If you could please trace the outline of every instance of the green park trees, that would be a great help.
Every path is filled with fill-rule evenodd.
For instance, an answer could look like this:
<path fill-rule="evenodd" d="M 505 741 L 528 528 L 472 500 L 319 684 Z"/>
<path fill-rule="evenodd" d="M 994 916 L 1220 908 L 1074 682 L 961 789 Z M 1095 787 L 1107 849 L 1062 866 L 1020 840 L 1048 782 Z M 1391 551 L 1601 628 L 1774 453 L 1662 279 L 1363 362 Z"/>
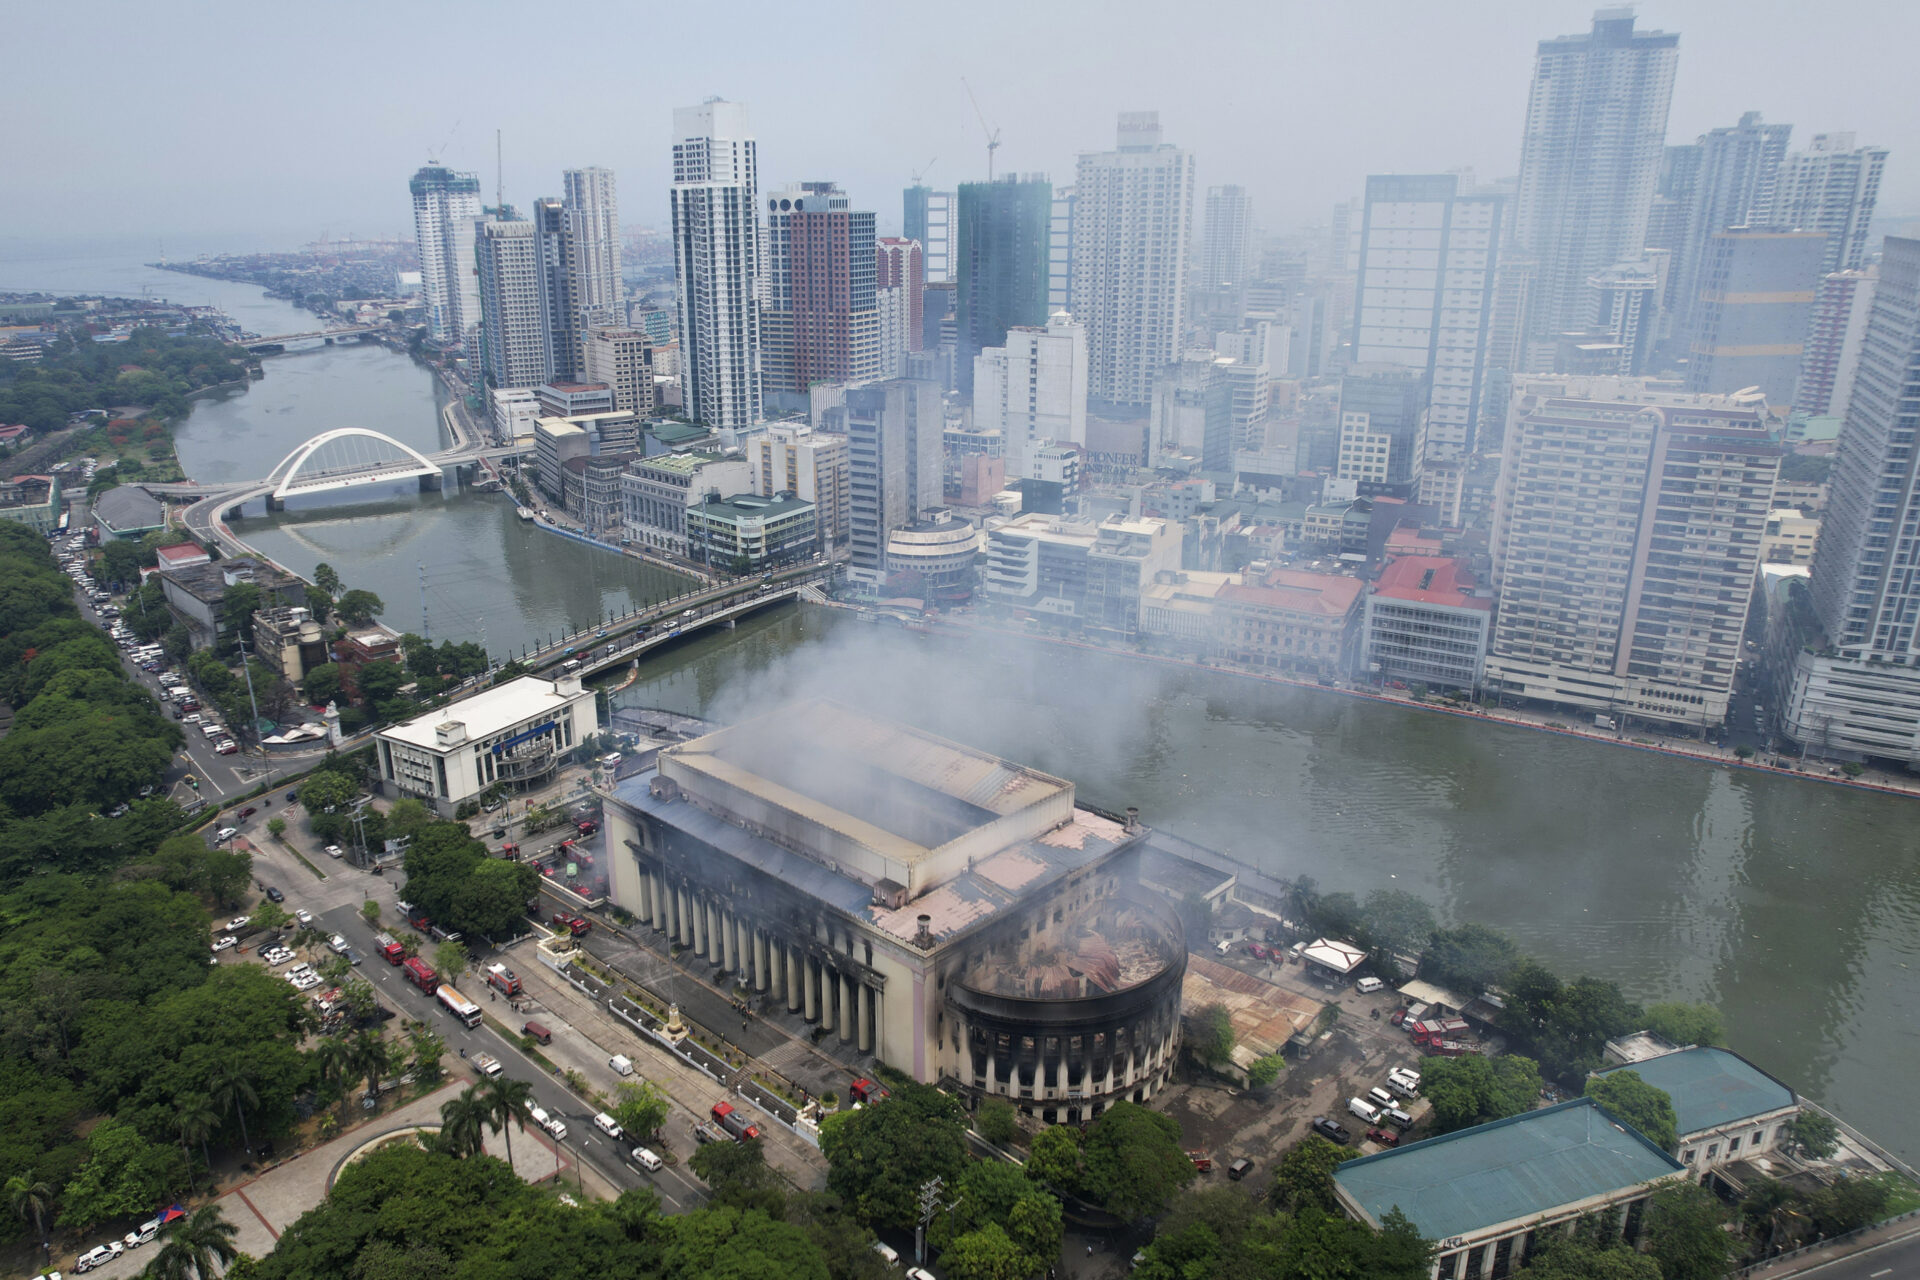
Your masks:
<path fill-rule="evenodd" d="M 1444 1133 L 1523 1113 L 1536 1105 L 1542 1085 L 1538 1064 L 1526 1057 L 1512 1054 L 1489 1058 L 1477 1054 L 1450 1058 L 1431 1058 L 1425 1063 L 1421 1091 L 1432 1105 L 1432 1123 L 1435 1133 Z"/>
<path fill-rule="evenodd" d="M 829 1163 L 828 1187 L 871 1224 L 905 1228 L 917 1218 L 919 1188 L 935 1176 L 951 1184 L 966 1162 L 964 1115 L 955 1101 L 935 1088 L 902 1080 L 884 1105 L 841 1112 L 827 1118 L 821 1129 L 821 1148 Z"/>

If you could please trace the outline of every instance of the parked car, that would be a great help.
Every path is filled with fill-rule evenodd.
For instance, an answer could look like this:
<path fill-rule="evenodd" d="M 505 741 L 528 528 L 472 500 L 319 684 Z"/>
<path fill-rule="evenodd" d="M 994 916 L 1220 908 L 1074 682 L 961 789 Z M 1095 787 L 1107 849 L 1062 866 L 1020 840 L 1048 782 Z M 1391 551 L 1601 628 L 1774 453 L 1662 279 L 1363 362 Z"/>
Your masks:
<path fill-rule="evenodd" d="M 328 943 L 329 948 L 337 954 L 343 954 L 348 950 L 349 944 L 347 939 L 341 934 L 334 934 Z"/>
<path fill-rule="evenodd" d="M 1321 1136 L 1335 1143 L 1344 1145 L 1350 1140 L 1350 1133 L 1345 1127 L 1336 1122 L 1324 1117 L 1315 1117 L 1312 1122 L 1312 1129 Z"/>
<path fill-rule="evenodd" d="M 296 922 L 302 926 L 309 926 L 313 923 L 314 917 L 310 912 L 304 909 L 298 909 L 294 914 Z"/>
<path fill-rule="evenodd" d="M 216 833 L 216 843 L 226 843 L 239 835 L 237 828 L 227 826 L 219 829 Z"/>
<path fill-rule="evenodd" d="M 237 945 L 237 939 L 229 934 L 213 939 L 211 950 L 216 953 L 229 949 Z"/>
<path fill-rule="evenodd" d="M 241 915 L 228 922 L 225 928 L 230 934 L 245 928 L 250 922 L 250 915 Z"/>
<path fill-rule="evenodd" d="M 1378 1127 L 1371 1127 L 1366 1132 L 1366 1137 L 1370 1140 L 1389 1147 L 1397 1146 L 1400 1140 L 1400 1135 L 1393 1131 Z"/>
<path fill-rule="evenodd" d="M 231 739 L 221 739 L 215 745 L 216 754 L 224 756 L 235 754 L 239 751 L 238 743 Z"/>
<path fill-rule="evenodd" d="M 342 858 L 342 851 L 339 846 L 330 844 L 324 847 L 324 851 L 328 856 L 337 859 Z"/>
<path fill-rule="evenodd" d="M 257 807 L 249 806 L 242 809 L 239 814 L 239 819 L 244 820 L 250 818 L 258 812 Z"/>
<path fill-rule="evenodd" d="M 275 903 L 282 903 L 285 899 L 284 893 L 278 888 L 274 886 L 268 886 L 264 891 L 266 898 Z"/>

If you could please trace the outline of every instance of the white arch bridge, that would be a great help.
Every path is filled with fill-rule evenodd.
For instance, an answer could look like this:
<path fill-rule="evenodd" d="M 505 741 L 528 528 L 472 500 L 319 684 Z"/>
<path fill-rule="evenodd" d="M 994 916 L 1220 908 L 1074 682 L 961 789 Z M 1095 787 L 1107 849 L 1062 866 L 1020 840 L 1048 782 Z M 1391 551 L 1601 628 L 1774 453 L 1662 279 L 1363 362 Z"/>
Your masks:
<path fill-rule="evenodd" d="M 279 503 L 290 497 L 418 478 L 429 487 L 439 482 L 445 463 L 435 461 L 393 438 L 366 428 L 350 427 L 330 430 L 305 441 L 272 470 L 262 485 L 271 485 L 270 502 Z"/>

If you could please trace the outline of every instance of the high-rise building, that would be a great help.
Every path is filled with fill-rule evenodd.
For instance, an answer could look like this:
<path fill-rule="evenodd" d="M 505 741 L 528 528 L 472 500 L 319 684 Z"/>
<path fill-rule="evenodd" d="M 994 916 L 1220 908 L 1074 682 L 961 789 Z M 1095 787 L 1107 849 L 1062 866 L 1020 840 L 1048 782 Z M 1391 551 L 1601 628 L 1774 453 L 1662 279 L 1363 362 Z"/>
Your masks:
<path fill-rule="evenodd" d="M 1041 175 L 1007 175 L 993 182 L 965 183 L 959 187 L 955 257 L 959 336 L 963 347 L 957 354 L 962 391 L 971 395 L 974 357 L 987 348 L 1002 345 L 1010 328 L 1044 326 L 1048 312 L 1051 229 L 1053 205 L 1051 184 Z"/>
<path fill-rule="evenodd" d="M 541 302 L 546 326 L 550 379 L 561 383 L 584 377 L 581 365 L 583 356 L 578 339 L 568 223 L 564 202 L 555 197 L 542 197 L 534 202 L 533 210 L 539 256 Z"/>
<path fill-rule="evenodd" d="M 1877 267 L 1860 271 L 1840 271 L 1825 275 L 1815 295 L 1812 317 L 1808 327 L 1793 407 L 1813 415 L 1844 417 L 1854 383 L 1877 281 Z"/>
<path fill-rule="evenodd" d="M 689 418 L 709 426 L 730 429 L 752 424 L 761 418 L 761 358 L 757 290 L 762 268 L 757 195 L 757 144 L 749 132 L 745 106 L 716 99 L 674 112 L 674 177 L 670 191 L 685 405 Z"/>
<path fill-rule="evenodd" d="M 883 237 L 876 242 L 876 278 L 878 292 L 880 377 L 907 377 L 908 356 L 924 348 L 924 252 L 919 242 L 908 238 Z"/>
<path fill-rule="evenodd" d="M 1806 151 L 1787 154 L 1779 169 L 1768 222 L 1773 225 L 1826 232 L 1828 238 L 1822 271 L 1858 270 L 1863 266 L 1868 245 L 1868 233 L 1888 152 L 1884 147 L 1857 147 L 1852 132 L 1815 134 Z"/>
<path fill-rule="evenodd" d="M 1708 267 L 1710 239 L 1729 228 L 1764 224 L 1774 199 L 1775 181 L 1791 135 L 1791 125 L 1762 123 L 1757 110 L 1744 113 L 1736 126 L 1714 129 L 1699 138 L 1700 159 L 1682 239 L 1674 254 L 1667 302 L 1672 316 L 1672 335 L 1684 344 L 1698 333 L 1701 321 L 1700 298 L 1703 277 Z"/>
<path fill-rule="evenodd" d="M 1699 396 L 1642 379 L 1520 378 L 1506 431 L 1490 547 L 1500 599 L 1484 679 L 1502 692 L 1610 714 L 1661 721 L 1701 731 L 1725 719 L 1781 451 L 1757 397 Z"/>
<path fill-rule="evenodd" d="M 769 193 L 766 202 L 766 310 L 763 316 L 763 389 L 766 396 L 801 397 L 815 384 L 871 381 L 879 376 L 881 367 L 879 299 L 877 293 L 875 214 L 852 209 L 845 193 L 832 183 L 810 182 Z"/>
<path fill-rule="evenodd" d="M 1210 350 L 1189 350 L 1180 359 L 1163 366 L 1155 380 L 1149 412 L 1149 447 L 1151 454 L 1180 453 L 1200 459 L 1203 469 L 1218 472 L 1230 471 L 1235 444 L 1232 419 L 1233 389 L 1223 371 L 1233 361 Z M 1154 465 L 1155 457 L 1148 457 L 1146 465 Z"/>
<path fill-rule="evenodd" d="M 928 381 L 897 379 L 847 389 L 844 410 L 849 469 L 850 577 L 876 586 L 884 581 L 887 570 L 885 554 L 889 533 L 920 520 L 941 504 L 943 413 L 940 385 Z"/>
<path fill-rule="evenodd" d="M 1418 483 L 1426 451 L 1424 438 L 1429 392 L 1425 368 L 1384 363 L 1351 364 L 1342 377 L 1339 402 L 1340 424 L 1338 478 L 1355 480 L 1362 496 L 1412 497 Z"/>
<path fill-rule="evenodd" d="M 1643 247 L 1662 159 L 1678 49 L 1677 34 L 1635 31 L 1631 9 L 1607 8 L 1596 11 L 1591 32 L 1540 41 L 1529 99 L 1522 149 L 1515 221 L 1515 250 L 1536 264 L 1527 334 L 1532 343 L 1551 345 L 1560 332 L 1587 327 L 1594 299 L 1585 282 L 1595 273 L 1637 256 Z"/>
<path fill-rule="evenodd" d="M 1920 240 L 1891 237 L 1885 239 L 1857 375 L 1839 436 L 1827 503 L 1812 566 L 1809 599 L 1820 635 L 1769 625 L 1769 645 L 1785 687 L 1783 733 L 1824 753 L 1886 757 L 1920 767 L 1920 577 L 1912 568 L 1920 558 L 1920 488 L 1916 487 L 1915 425 L 1911 407 L 1920 397 Z M 1785 610 L 1789 623 L 1801 611 Z"/>
<path fill-rule="evenodd" d="M 1072 283 L 1072 262 L 1075 216 L 1077 201 L 1075 188 L 1071 185 L 1053 187 L 1052 213 L 1050 230 L 1048 310 L 1071 310 L 1073 306 Z"/>
<path fill-rule="evenodd" d="M 489 385 L 500 390 L 533 387 L 548 381 L 550 355 L 540 276 L 540 246 L 533 222 L 515 217 L 503 217 L 480 222 L 477 229 L 476 266 L 481 319 L 479 339 L 480 362 Z"/>
<path fill-rule="evenodd" d="M 1032 479 L 1030 464 L 1035 448 L 1048 442 L 1086 444 L 1087 361 L 1086 330 L 1064 311 L 1054 311 L 1044 327 L 1016 326 L 1007 331 L 1003 345 L 984 349 L 974 358 L 973 424 L 976 432 L 1000 431 L 1007 476 L 1017 479 Z"/>
<path fill-rule="evenodd" d="M 580 341 L 592 326 L 624 324 L 621 270 L 621 234 L 614 172 L 601 166 L 566 170 L 563 174 L 563 198 L 568 240 L 568 269 L 571 279 Z"/>
<path fill-rule="evenodd" d="M 1664 148 L 1654 200 L 1650 210 L 1645 242 L 1647 248 L 1676 252 L 1684 238 L 1687 219 L 1700 169 L 1702 148 L 1699 143 L 1668 145 Z"/>
<path fill-rule="evenodd" d="M 421 272 L 422 294 L 428 310 L 429 335 L 437 344 L 459 345 L 477 330 L 481 321 L 479 290 L 475 267 L 476 224 L 482 215 L 479 180 L 473 173 L 458 173 L 436 163 L 419 168 L 410 183 Z"/>
<path fill-rule="evenodd" d="M 1652 249 L 1639 260 L 1617 264 L 1589 279 L 1589 286 L 1598 293 L 1593 330 L 1575 340 L 1606 347 L 1603 369 L 1582 371 L 1629 377 L 1647 372 L 1655 340 L 1659 335 L 1666 256 Z M 1563 358 L 1562 365 L 1573 363 Z"/>
<path fill-rule="evenodd" d="M 1243 286 L 1252 276 L 1253 199 L 1243 186 L 1228 185 L 1208 188 L 1206 193 L 1200 257 L 1193 271 L 1193 287 L 1202 290 Z"/>
<path fill-rule="evenodd" d="M 659 401 L 656 388 L 654 355 L 656 344 L 645 331 L 624 328 L 596 327 L 588 331 L 583 342 L 583 375 L 586 381 L 606 384 L 612 392 L 615 411 L 646 415 L 656 412 Z"/>
<path fill-rule="evenodd" d="M 1826 239 L 1822 232 L 1734 227 L 1709 237 L 1704 252 L 1687 384 L 1690 390 L 1724 394 L 1757 386 L 1772 404 L 1793 404 Z"/>
<path fill-rule="evenodd" d="M 956 197 L 952 191 L 939 191 L 923 186 L 905 188 L 903 195 L 903 238 L 920 241 L 925 257 L 926 280 L 930 284 L 946 284 L 954 281 L 953 239 L 955 231 Z"/>
<path fill-rule="evenodd" d="M 1158 112 L 1128 112 L 1119 117 L 1116 150 L 1079 156 L 1075 189 L 1072 288 L 1076 315 L 1088 328 L 1090 397 L 1103 404 L 1138 406 L 1150 403 L 1155 378 L 1163 367 L 1178 358 L 1182 335 L 1194 193 L 1194 159 L 1186 150 L 1162 141 Z"/>
<path fill-rule="evenodd" d="M 1455 174 L 1369 176 L 1362 222 L 1352 359 L 1357 364 L 1397 364 L 1424 372 L 1431 396 L 1425 449 L 1436 459 L 1458 459 L 1472 451 L 1479 416 L 1504 201 L 1500 195 L 1459 194 Z"/>
<path fill-rule="evenodd" d="M 790 493 L 815 506 L 817 534 L 829 550 L 848 541 L 850 511 L 850 484 L 847 436 L 786 424 L 773 424 L 764 432 L 755 434 L 747 441 L 747 456 L 752 475 L 752 493 L 765 498 Z"/>

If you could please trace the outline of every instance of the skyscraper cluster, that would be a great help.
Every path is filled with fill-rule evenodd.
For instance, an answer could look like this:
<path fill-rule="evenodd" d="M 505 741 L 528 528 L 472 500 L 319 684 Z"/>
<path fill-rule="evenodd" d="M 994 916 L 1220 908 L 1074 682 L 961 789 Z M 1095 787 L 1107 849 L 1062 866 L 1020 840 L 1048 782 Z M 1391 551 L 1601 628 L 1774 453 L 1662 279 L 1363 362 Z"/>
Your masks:
<path fill-rule="evenodd" d="M 626 322 L 613 174 L 578 168 L 526 218 L 481 207 L 474 177 L 429 165 L 413 181 L 430 335 L 469 348 L 495 387 L 600 383 L 617 411 L 652 413 L 662 368 L 675 370 L 687 423 L 670 447 L 694 460 L 652 463 L 646 509 L 740 471 L 760 498 L 818 504 L 817 526 L 872 588 L 903 572 L 940 574 L 943 591 L 1003 519 L 1069 520 L 1104 511 L 1184 530 L 1183 572 L 1269 572 L 1238 590 L 1276 591 L 1272 562 L 1319 556 L 1312 571 L 1371 578 L 1416 546 L 1438 580 L 1475 593 L 1480 653 L 1398 654 L 1408 667 L 1463 672 L 1503 695 L 1707 731 L 1728 713 L 1750 606 L 1785 610 L 1802 655 L 1783 654 L 1781 730 L 1859 751 L 1920 751 L 1920 643 L 1904 546 L 1913 451 L 1898 407 L 1920 355 L 1920 246 L 1868 237 L 1889 152 L 1833 130 L 1796 147 L 1793 127 L 1741 102 L 1691 142 L 1667 137 L 1682 40 L 1610 6 L 1585 31 L 1539 41 L 1511 178 L 1446 167 L 1374 175 L 1321 226 L 1293 234 L 1262 227 L 1245 173 L 1207 174 L 1150 110 L 1119 112 L 1112 145 L 1078 154 L 1067 182 L 1036 172 L 903 188 L 899 231 L 833 181 L 810 174 L 764 190 L 747 108 L 718 98 L 674 112 L 670 203 L 677 351 Z M 1779 588 L 1768 530 L 1822 513 L 1778 509 L 1777 491 L 1810 509 L 1828 494 L 1782 473 L 1796 446 L 1823 439 L 1837 456 L 1811 587 Z M 1200 636 L 1218 584 L 1181 587 L 1187 637 Z M 1138 601 L 1088 609 L 1144 628 L 1157 612 Z M 1396 618 L 1422 606 L 1420 580 L 1396 571 Z M 1865 729 L 1862 708 L 1905 699 L 1913 715 Z M 679 522 L 644 545 L 686 546 Z M 1264 639 L 1241 635 L 1221 653 L 1256 653 Z M 1052 530 L 1075 547 L 1094 534 Z M 1035 605 L 1071 618 L 1078 604 Z"/>

